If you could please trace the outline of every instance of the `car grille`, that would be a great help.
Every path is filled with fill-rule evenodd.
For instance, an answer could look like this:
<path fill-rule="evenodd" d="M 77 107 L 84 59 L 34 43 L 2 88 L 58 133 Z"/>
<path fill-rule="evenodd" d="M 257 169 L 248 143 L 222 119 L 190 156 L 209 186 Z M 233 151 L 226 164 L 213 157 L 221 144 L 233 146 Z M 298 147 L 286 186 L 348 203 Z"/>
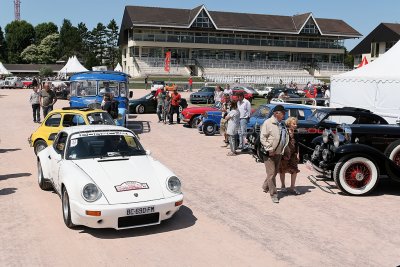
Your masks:
<path fill-rule="evenodd" d="M 118 228 L 123 228 L 137 226 L 150 224 L 154 224 L 159 222 L 159 213 L 153 213 L 149 214 L 132 216 L 120 217 L 118 219 Z"/>

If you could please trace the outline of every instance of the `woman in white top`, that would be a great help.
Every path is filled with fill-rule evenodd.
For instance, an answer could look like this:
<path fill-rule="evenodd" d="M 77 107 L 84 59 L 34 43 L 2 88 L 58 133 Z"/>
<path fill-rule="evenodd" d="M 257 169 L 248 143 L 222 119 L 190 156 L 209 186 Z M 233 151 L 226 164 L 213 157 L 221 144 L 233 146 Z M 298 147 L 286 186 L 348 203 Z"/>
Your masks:
<path fill-rule="evenodd" d="M 237 108 L 237 103 L 232 101 L 231 106 L 231 110 L 226 117 L 226 120 L 228 120 L 228 124 L 226 132 L 229 137 L 229 142 L 231 151 L 226 155 L 231 156 L 235 156 L 236 154 L 236 135 L 237 135 L 240 123 L 240 114 L 238 109 Z"/>
<path fill-rule="evenodd" d="M 219 107 L 221 106 L 222 96 L 223 98 L 223 92 L 221 87 L 220 86 L 216 86 L 216 89 L 214 93 L 214 101 L 216 106 Z"/>

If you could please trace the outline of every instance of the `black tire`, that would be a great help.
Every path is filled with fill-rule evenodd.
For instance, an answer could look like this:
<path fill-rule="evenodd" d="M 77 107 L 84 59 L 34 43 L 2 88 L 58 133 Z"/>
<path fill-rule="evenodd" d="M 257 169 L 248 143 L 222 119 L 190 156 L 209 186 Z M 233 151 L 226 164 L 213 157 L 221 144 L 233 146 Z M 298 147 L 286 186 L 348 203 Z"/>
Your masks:
<path fill-rule="evenodd" d="M 73 228 L 75 226 L 72 222 L 71 217 L 71 211 L 70 207 L 69 196 L 67 191 L 65 187 L 64 187 L 62 191 L 62 212 L 65 225 L 69 228 Z"/>
<path fill-rule="evenodd" d="M 42 169 L 41 164 L 39 159 L 37 160 L 38 176 L 38 184 L 41 189 L 47 191 L 51 189 L 52 189 L 52 185 L 49 180 L 48 180 L 44 178 Z"/>
<path fill-rule="evenodd" d="M 136 108 L 136 113 L 139 114 L 144 114 L 145 112 L 145 107 L 143 105 L 139 104 Z"/>
<path fill-rule="evenodd" d="M 364 155 L 348 155 L 341 158 L 335 166 L 333 174 L 333 178 L 336 184 L 341 191 L 346 194 L 359 196 L 368 194 L 375 188 L 378 183 L 379 179 L 379 170 L 375 162 L 371 160 L 371 159 Z"/>
<path fill-rule="evenodd" d="M 203 133 L 207 136 L 211 136 L 215 135 L 216 131 L 216 125 L 214 123 L 210 122 L 205 122 L 202 127 Z"/>
<path fill-rule="evenodd" d="M 208 104 L 213 104 L 214 102 L 214 97 L 213 96 L 211 97 L 207 100 Z"/>
<path fill-rule="evenodd" d="M 197 128 L 197 127 L 199 123 L 199 115 L 195 116 L 193 116 L 189 124 L 191 128 Z"/>
<path fill-rule="evenodd" d="M 44 140 L 40 139 L 38 140 L 34 143 L 34 151 L 35 155 L 36 155 L 45 148 L 47 147 L 47 143 Z"/>

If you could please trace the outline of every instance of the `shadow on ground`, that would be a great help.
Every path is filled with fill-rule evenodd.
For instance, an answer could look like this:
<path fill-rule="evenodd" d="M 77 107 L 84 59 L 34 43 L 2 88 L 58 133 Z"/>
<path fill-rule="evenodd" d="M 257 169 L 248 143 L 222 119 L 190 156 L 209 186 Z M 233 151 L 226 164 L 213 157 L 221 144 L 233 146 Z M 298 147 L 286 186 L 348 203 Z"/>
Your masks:
<path fill-rule="evenodd" d="M 17 149 L 0 149 L 0 153 L 4 153 L 16 151 L 21 150 L 20 148 L 15 148 Z"/>
<path fill-rule="evenodd" d="M 25 177 L 33 175 L 30 173 L 14 173 L 16 174 L 12 174 L 0 175 L 0 181 L 9 179 L 14 178 Z"/>
<path fill-rule="evenodd" d="M 5 189 L 0 189 L 0 196 L 8 195 L 12 194 L 16 192 L 17 188 L 3 188 Z"/>
<path fill-rule="evenodd" d="M 79 233 L 86 233 L 98 238 L 105 239 L 112 239 L 125 238 L 150 235 L 179 230 L 191 227 L 196 223 L 197 219 L 194 215 L 191 209 L 186 206 L 182 206 L 178 212 L 174 216 L 168 220 L 164 221 L 159 225 L 123 230 L 118 231 L 114 229 L 94 229 L 82 226 L 78 226 L 75 228 L 81 232 Z"/>
<path fill-rule="evenodd" d="M 300 193 L 299 197 L 301 195 L 302 195 L 306 194 L 312 192 L 310 191 L 317 188 L 313 186 L 296 186 L 296 188 Z M 290 196 L 297 196 L 289 192 L 281 192 L 283 191 L 279 192 L 279 196 L 281 199 Z"/>
<path fill-rule="evenodd" d="M 127 128 L 131 130 L 137 134 L 149 133 L 151 130 L 150 122 L 148 121 L 139 121 L 129 120 L 131 121 L 127 121 L 126 129 Z"/>

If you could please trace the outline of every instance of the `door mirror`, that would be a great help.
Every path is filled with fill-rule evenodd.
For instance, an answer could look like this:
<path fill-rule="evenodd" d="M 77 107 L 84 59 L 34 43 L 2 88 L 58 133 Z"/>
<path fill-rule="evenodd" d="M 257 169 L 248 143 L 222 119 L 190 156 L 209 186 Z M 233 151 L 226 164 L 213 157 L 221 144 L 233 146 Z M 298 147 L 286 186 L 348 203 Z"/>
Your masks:
<path fill-rule="evenodd" d="M 129 98 L 132 98 L 133 96 L 133 91 L 130 91 L 129 94 Z"/>
<path fill-rule="evenodd" d="M 48 140 L 50 141 L 54 141 L 56 136 L 57 136 L 57 133 L 53 133 L 49 135 Z"/>

